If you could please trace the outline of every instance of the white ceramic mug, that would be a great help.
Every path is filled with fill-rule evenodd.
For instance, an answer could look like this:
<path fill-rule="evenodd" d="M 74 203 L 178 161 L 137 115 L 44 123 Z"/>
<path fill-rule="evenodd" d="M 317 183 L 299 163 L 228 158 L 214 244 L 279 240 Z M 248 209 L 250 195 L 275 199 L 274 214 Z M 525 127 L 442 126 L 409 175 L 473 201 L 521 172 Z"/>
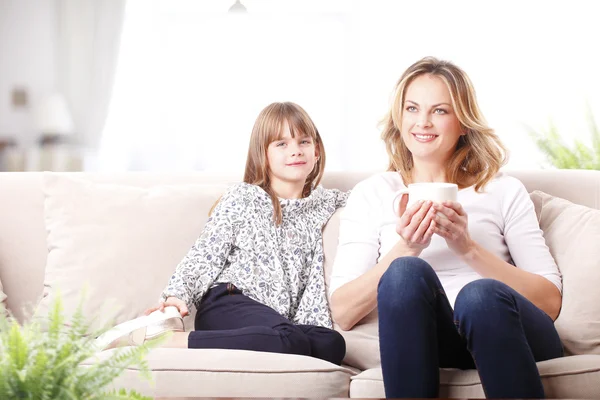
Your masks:
<path fill-rule="evenodd" d="M 428 201 L 429 200 L 435 203 L 441 203 L 445 201 L 457 201 L 458 187 L 455 183 L 431 182 L 423 182 L 421 183 L 417 183 L 409 184 L 407 188 L 397 191 L 394 196 L 393 205 L 394 213 L 398 216 L 400 202 L 403 195 L 407 194 L 409 197 L 407 207 L 408 208 L 416 202 L 420 200 Z"/>

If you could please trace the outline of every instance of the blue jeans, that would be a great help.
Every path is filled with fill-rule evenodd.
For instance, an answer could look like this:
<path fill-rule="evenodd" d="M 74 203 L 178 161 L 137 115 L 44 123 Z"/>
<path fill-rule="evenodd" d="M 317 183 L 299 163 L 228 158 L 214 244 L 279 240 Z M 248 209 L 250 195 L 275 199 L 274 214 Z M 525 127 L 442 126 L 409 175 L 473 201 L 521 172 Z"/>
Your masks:
<path fill-rule="evenodd" d="M 544 398 L 544 392 L 536 362 L 563 356 L 563 348 L 552 319 L 527 299 L 502 282 L 491 279 L 480 279 L 468 284 L 459 292 L 453 310 L 435 272 L 427 262 L 417 257 L 402 257 L 393 261 L 380 280 L 378 289 L 379 335 L 383 377 L 386 397 L 403 398 L 438 398 L 439 384 L 439 368 L 477 369 L 487 398 Z"/>

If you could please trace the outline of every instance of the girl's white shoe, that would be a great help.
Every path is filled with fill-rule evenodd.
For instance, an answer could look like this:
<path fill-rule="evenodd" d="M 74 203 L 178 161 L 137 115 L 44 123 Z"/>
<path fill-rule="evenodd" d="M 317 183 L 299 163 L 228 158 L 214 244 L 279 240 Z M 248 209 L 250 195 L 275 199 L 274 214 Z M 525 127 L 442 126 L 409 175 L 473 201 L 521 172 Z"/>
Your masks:
<path fill-rule="evenodd" d="M 176 307 L 170 306 L 161 311 L 157 310 L 147 316 L 143 316 L 120 324 L 99 336 L 94 342 L 99 351 L 105 350 L 107 347 L 126 346 L 140 346 L 148 340 L 156 338 L 165 333 L 172 331 L 184 331 L 184 323 L 179 311 Z M 117 346 L 110 346 L 115 343 Z"/>

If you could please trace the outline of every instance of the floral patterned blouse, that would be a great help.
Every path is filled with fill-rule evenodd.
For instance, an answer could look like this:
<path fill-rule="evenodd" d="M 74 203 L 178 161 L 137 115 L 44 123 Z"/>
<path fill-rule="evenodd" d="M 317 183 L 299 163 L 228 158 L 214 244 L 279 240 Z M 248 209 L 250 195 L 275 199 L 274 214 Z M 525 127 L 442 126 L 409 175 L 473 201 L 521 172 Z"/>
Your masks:
<path fill-rule="evenodd" d="M 231 187 L 216 206 L 203 231 L 191 249 L 179 264 L 162 294 L 163 298 L 174 296 L 184 301 L 189 306 L 198 305 L 208 289 L 219 283 L 232 283 L 247 296 L 272 308 L 296 324 L 316 325 L 331 328 L 332 323 L 327 300 L 323 268 L 322 230 L 327 221 L 339 207 L 344 207 L 349 193 L 333 189 L 315 188 L 308 197 L 300 199 L 280 199 L 283 221 L 278 227 L 273 220 L 273 206 L 270 196 L 258 186 L 245 183 L 241 183 Z"/>

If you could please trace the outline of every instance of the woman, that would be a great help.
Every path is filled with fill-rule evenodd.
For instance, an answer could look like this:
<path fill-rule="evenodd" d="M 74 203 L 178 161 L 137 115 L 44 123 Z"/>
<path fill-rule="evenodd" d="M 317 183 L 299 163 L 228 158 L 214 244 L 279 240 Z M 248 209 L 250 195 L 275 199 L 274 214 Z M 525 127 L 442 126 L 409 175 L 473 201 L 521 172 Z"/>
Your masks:
<path fill-rule="evenodd" d="M 553 323 L 561 307 L 561 276 L 539 229 L 533 205 L 524 186 L 518 180 L 498 173 L 505 160 L 505 150 L 498 138 L 487 125 L 478 106 L 474 89 L 467 75 L 451 63 L 427 57 L 410 66 L 396 85 L 393 104 L 386 120 L 383 135 L 389 158 L 389 171 L 372 177 L 358 184 L 350 196 L 341 220 L 339 246 L 333 269 L 330 289 L 333 319 L 347 331 L 377 306 L 379 314 L 379 337 L 384 384 L 387 397 L 438 397 L 439 367 L 468 369 L 477 368 L 486 396 L 500 398 L 542 398 L 545 394 L 535 362 L 563 356 L 562 346 Z M 406 209 L 407 199 L 405 195 L 395 216 L 392 204 L 396 192 L 415 182 L 450 182 L 458 185 L 458 201 L 441 203 L 419 202 Z"/>

